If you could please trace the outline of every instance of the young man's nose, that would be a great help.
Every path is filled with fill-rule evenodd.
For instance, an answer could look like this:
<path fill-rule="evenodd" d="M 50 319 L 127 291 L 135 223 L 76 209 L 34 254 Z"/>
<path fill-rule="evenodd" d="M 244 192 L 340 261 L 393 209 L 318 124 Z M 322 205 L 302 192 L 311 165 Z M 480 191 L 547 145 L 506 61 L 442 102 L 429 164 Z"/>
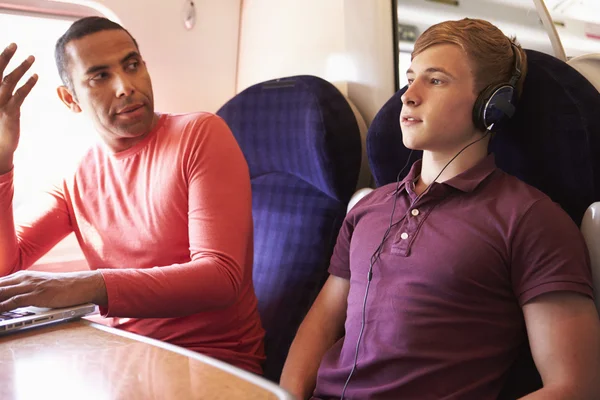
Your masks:
<path fill-rule="evenodd" d="M 401 96 L 401 100 L 404 105 L 410 104 L 411 105 L 415 106 L 421 103 L 421 96 L 418 89 L 418 83 L 415 81 L 410 85 L 405 93 Z"/>

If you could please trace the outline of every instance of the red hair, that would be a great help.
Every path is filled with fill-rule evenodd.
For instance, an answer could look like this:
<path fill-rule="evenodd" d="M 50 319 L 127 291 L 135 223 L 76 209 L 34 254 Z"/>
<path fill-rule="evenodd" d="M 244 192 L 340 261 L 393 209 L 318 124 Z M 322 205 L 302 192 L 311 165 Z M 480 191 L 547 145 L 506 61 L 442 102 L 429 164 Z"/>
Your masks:
<path fill-rule="evenodd" d="M 504 35 L 500 29 L 485 20 L 465 18 L 457 21 L 447 21 L 431 26 L 416 41 L 412 55 L 412 59 L 429 47 L 440 44 L 455 44 L 462 48 L 468 57 L 474 73 L 476 94 L 480 93 L 486 86 L 509 82 L 514 72 L 516 51 L 520 54 L 520 61 L 521 78 L 516 82 L 517 95 L 520 96 L 527 71 L 527 57 L 525 52 L 514 37 L 510 38 Z"/>

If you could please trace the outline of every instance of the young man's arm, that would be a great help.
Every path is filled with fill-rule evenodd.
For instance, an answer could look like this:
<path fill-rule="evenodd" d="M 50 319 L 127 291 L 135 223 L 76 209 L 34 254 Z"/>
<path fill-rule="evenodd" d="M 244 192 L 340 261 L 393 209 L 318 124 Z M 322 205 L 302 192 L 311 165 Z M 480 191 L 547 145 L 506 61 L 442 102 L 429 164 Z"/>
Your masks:
<path fill-rule="evenodd" d="M 346 316 L 347 300 L 350 285 L 348 280 L 331 274 L 300 327 L 290 349 L 279 384 L 300 399 L 305 399 L 310 397 L 314 390 L 319 366 L 324 355 L 343 334 L 344 324 Z"/>
<path fill-rule="evenodd" d="M 522 308 L 533 357 L 544 384 L 543 389 L 524 397 L 528 400 L 547 399 L 596 400 L 600 398 L 600 321 L 593 301 L 594 297 L 590 263 L 586 246 L 580 231 L 568 215 L 556 204 L 546 197 L 533 204 L 521 219 L 516 229 L 512 244 L 511 277 L 514 291 Z"/>
<path fill-rule="evenodd" d="M 347 215 L 343 222 L 336 241 L 329 268 L 329 277 L 299 329 L 290 349 L 280 380 L 280 385 L 292 393 L 299 399 L 309 398 L 315 390 L 319 367 L 326 352 L 343 336 L 348 304 L 347 301 L 350 289 L 350 249 L 356 222 L 356 213 L 362 203 L 368 200 L 369 194 L 358 202 Z"/>
<path fill-rule="evenodd" d="M 588 400 L 600 399 L 600 322 L 594 302 L 588 297 L 573 292 L 554 292 L 538 296 L 523 306 L 523 310 L 533 357 L 542 378 L 544 387 L 538 391 L 527 396 L 522 400 L 533 400 L 538 399 L 551 400 L 555 399 Z"/>

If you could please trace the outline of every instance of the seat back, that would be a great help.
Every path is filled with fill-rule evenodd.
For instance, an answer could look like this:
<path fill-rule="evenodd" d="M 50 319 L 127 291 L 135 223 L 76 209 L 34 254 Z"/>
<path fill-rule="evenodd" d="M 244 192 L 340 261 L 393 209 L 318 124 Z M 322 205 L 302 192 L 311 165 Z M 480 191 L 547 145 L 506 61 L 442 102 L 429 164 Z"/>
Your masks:
<path fill-rule="evenodd" d="M 248 88 L 226 103 L 217 113 L 228 123 L 242 150 L 249 166 L 252 186 L 254 230 L 254 262 L 253 277 L 260 315 L 266 332 L 265 343 L 266 360 L 264 371 L 267 378 L 277 382 L 290 345 L 301 322 L 326 279 L 329 262 L 341 223 L 345 215 L 347 204 L 356 187 L 361 163 L 361 148 L 359 127 L 350 106 L 341 93 L 332 84 L 313 76 L 296 76 L 261 83 Z"/>
<path fill-rule="evenodd" d="M 596 202 L 591 204 L 584 215 L 581 226 L 582 233 L 589 251 L 594 281 L 594 286 L 596 290 L 600 290 L 600 202 Z M 600 92 L 600 54 L 587 54 L 569 59 L 568 64 L 579 72 Z M 597 309 L 600 311 L 600 295 L 597 291 L 595 301 Z"/>
<path fill-rule="evenodd" d="M 596 307 L 600 315 L 600 294 L 598 291 L 600 288 L 600 202 L 595 202 L 589 206 L 584 215 L 581 226 L 581 230 L 590 254 L 590 263 L 591 263 L 594 286 L 596 290 L 595 295 L 595 301 Z"/>
<path fill-rule="evenodd" d="M 567 64 L 551 56 L 527 49 L 529 71 L 524 84 L 524 91 L 515 115 L 493 139 L 489 148 L 494 152 L 498 167 L 544 192 L 564 209 L 579 226 L 589 204 L 600 199 L 600 134 L 600 119 L 597 114 L 600 109 L 600 94 L 581 74 Z M 401 97 L 406 87 L 393 96 L 378 113 L 370 126 L 367 138 L 367 151 L 372 172 L 377 186 L 381 186 L 395 181 L 398 173 L 406 162 L 410 151 L 403 146 L 399 117 L 402 106 Z M 541 380 L 533 362 L 528 344 L 524 343 L 521 355 L 510 372 L 501 399 L 512 399 L 541 387 Z M 413 152 L 412 160 L 421 158 L 421 152 Z"/>

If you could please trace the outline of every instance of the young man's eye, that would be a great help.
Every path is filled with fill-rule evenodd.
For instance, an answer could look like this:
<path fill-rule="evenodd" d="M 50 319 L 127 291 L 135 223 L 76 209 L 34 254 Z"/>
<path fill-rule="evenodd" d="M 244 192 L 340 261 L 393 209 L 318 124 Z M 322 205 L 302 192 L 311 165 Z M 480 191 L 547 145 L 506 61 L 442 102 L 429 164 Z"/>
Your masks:
<path fill-rule="evenodd" d="M 407 83 L 408 81 L 408 86 L 411 86 L 414 81 L 414 79 L 408 79 Z"/>
<path fill-rule="evenodd" d="M 432 84 L 437 85 L 443 84 L 442 83 L 442 81 L 438 79 L 432 78 L 431 81 Z"/>
<path fill-rule="evenodd" d="M 139 64 L 139 62 L 138 61 L 134 61 L 127 65 L 127 69 L 130 70 L 136 70 L 138 68 Z"/>

